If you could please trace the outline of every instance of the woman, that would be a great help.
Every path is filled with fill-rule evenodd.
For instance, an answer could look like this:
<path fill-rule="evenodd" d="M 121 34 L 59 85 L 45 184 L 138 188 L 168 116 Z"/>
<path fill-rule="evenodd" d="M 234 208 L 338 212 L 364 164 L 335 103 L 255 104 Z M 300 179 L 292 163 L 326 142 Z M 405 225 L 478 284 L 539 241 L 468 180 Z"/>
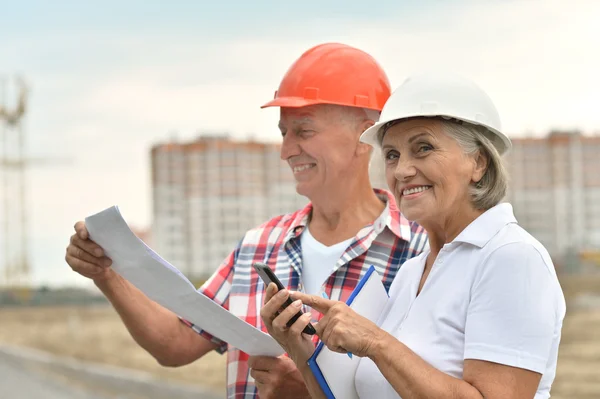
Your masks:
<path fill-rule="evenodd" d="M 551 259 L 543 246 L 516 223 L 510 204 L 500 202 L 505 194 L 508 179 L 500 157 L 512 144 L 501 131 L 498 114 L 489 97 L 475 84 L 455 76 L 427 74 L 410 78 L 393 93 L 383 109 L 381 121 L 363 133 L 361 141 L 382 149 L 387 182 L 405 216 L 423 226 L 428 232 L 430 249 L 405 263 L 391 285 L 389 306 L 376 325 L 352 311 L 345 304 L 294 292 L 294 305 L 279 312 L 281 305 L 290 293 L 283 291 L 276 296 L 274 285 L 269 287 L 261 315 L 271 334 L 283 345 L 302 372 L 313 397 L 323 397 L 323 393 L 305 363 L 315 349 L 312 343 L 301 331 L 310 320 L 307 314 L 286 329 L 286 322 L 305 304 L 322 313 L 323 317 L 315 327 L 320 338 L 329 349 L 362 357 L 355 378 L 355 386 L 360 398 L 548 398 L 555 373 L 565 302 Z"/>

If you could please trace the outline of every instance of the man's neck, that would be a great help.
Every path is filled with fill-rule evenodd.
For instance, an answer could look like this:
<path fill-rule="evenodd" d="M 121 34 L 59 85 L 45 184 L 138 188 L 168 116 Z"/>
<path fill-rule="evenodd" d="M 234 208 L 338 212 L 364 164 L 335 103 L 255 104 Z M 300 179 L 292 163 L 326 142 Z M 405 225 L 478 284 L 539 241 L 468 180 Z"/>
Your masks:
<path fill-rule="evenodd" d="M 366 225 L 374 222 L 383 212 L 385 205 L 377 196 L 368 181 L 364 182 L 355 181 L 353 187 L 345 187 L 345 190 L 333 190 L 312 201 L 313 207 L 309 224 L 311 235 L 322 244 L 329 246 L 353 237 Z"/>

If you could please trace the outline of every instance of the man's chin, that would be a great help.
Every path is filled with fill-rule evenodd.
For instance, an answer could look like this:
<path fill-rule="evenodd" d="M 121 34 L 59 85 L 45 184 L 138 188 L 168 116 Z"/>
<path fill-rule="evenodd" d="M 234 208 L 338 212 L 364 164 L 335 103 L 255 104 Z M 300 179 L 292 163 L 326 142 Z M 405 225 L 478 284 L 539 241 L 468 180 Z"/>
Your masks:
<path fill-rule="evenodd" d="M 310 199 L 310 194 L 313 190 L 310 189 L 310 185 L 305 182 L 300 182 L 296 181 L 296 191 L 298 195 L 306 197 Z"/>

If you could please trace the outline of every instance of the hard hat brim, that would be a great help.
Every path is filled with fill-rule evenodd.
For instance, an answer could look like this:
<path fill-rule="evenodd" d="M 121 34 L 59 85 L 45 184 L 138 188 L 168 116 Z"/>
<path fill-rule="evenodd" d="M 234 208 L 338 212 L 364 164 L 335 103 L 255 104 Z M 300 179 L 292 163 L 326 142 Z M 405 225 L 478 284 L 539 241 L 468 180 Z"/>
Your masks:
<path fill-rule="evenodd" d="M 281 107 L 298 108 L 323 103 L 322 101 L 316 100 L 308 100 L 304 98 L 296 97 L 279 97 L 268 102 L 259 108 L 276 107 Z"/>
<path fill-rule="evenodd" d="M 355 107 L 380 111 L 379 109 L 370 107 L 371 106 L 352 105 L 331 101 L 327 101 L 319 99 L 308 99 L 297 97 L 280 97 L 275 99 L 268 102 L 260 107 L 261 109 L 269 107 L 299 108 L 314 105 L 319 105 L 323 104 L 336 105 L 347 107 Z"/>
<path fill-rule="evenodd" d="M 363 132 L 360 137 L 360 141 L 370 145 L 375 148 L 381 149 L 380 134 L 381 127 L 390 122 L 420 117 L 424 118 L 431 117 L 436 117 L 458 119 L 471 124 L 476 125 L 483 126 L 492 133 L 494 137 L 490 137 L 495 147 L 501 155 L 507 152 L 512 146 L 511 141 L 501 132 L 486 125 L 484 125 L 476 121 L 469 120 L 462 118 L 456 118 L 455 116 L 437 115 L 427 115 L 419 114 L 421 115 L 408 116 L 401 118 L 386 120 L 381 120 Z"/>

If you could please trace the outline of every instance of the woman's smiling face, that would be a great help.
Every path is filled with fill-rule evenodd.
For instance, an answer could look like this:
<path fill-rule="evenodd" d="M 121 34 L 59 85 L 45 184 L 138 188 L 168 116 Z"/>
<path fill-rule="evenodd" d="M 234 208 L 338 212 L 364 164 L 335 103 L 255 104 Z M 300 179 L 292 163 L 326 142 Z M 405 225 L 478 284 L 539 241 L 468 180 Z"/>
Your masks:
<path fill-rule="evenodd" d="M 440 224 L 467 209 L 473 209 L 470 196 L 469 188 L 472 183 L 480 180 L 483 172 L 477 165 L 475 157 L 466 154 L 455 139 L 444 132 L 442 121 L 430 118 L 417 118 L 396 123 L 385 132 L 382 142 L 382 153 L 384 157 L 387 184 L 394 195 L 401 211 L 408 219 L 417 222 L 425 227 L 430 223 Z"/>

